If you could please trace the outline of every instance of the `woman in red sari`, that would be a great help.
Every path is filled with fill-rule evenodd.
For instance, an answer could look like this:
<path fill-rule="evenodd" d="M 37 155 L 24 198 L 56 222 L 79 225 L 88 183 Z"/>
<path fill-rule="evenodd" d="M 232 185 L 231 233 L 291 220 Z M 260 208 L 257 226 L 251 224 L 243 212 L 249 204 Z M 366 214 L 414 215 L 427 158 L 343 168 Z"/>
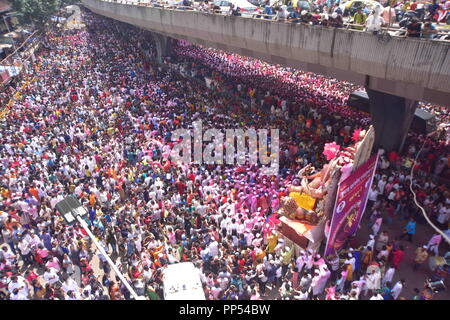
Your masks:
<path fill-rule="evenodd" d="M 393 251 L 392 265 L 398 270 L 401 262 L 403 261 L 404 257 L 404 250 L 403 246 L 400 246 L 397 250 Z"/>

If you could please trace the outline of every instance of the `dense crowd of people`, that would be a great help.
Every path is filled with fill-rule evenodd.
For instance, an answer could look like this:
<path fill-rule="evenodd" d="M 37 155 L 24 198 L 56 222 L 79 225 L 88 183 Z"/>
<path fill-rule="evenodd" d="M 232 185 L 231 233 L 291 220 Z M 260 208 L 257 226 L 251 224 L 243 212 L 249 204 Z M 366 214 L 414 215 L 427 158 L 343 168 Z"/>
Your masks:
<path fill-rule="evenodd" d="M 354 128 L 367 127 L 370 118 L 342 106 L 354 86 L 311 74 L 268 65 L 256 60 L 178 43 L 163 67 L 152 63 L 154 50 L 145 31 L 85 12 L 86 30 L 58 30 L 48 33 L 39 55 L 20 84 L 16 101 L 0 121 L 0 225 L 2 236 L 0 255 L 0 293 L 3 299 L 19 300 L 36 299 L 68 300 L 131 299 L 130 291 L 112 273 L 108 264 L 79 225 L 68 226 L 55 208 L 56 204 L 70 194 L 74 194 L 88 211 L 87 223 L 97 238 L 126 275 L 137 294 L 153 300 L 164 299 L 162 271 L 170 264 L 189 260 L 200 270 L 206 298 L 220 300 L 297 299 L 428 299 L 433 295 L 428 287 L 418 288 L 413 298 L 404 291 L 405 280 L 398 277 L 404 257 L 403 238 L 414 242 L 415 222 L 421 219 L 407 187 L 412 160 L 426 139 L 415 170 L 414 183 L 430 217 L 444 230 L 448 229 L 450 191 L 440 179 L 448 176 L 448 143 L 444 140 L 410 134 L 403 154 L 387 153 L 380 161 L 367 215 L 372 231 L 365 244 L 351 238 L 339 256 L 322 257 L 317 250 L 302 250 L 297 254 L 292 246 L 287 245 L 277 228 L 267 228 L 267 219 L 277 214 L 282 196 L 287 195 L 286 184 L 298 183 L 297 172 L 308 163 L 320 168 L 326 161 L 322 153 L 324 143 L 334 141 L 349 146 Z M 191 128 L 194 120 L 202 120 L 204 128 L 280 128 L 280 173 L 275 176 L 262 176 L 257 165 L 198 165 L 178 164 L 170 160 L 170 150 L 180 141 L 171 141 L 172 131 L 181 128 Z M 443 255 L 442 237 L 437 234 L 426 244 L 418 244 L 416 259 L 410 263 L 416 270 L 432 255 Z M 388 234 L 385 230 L 393 219 L 408 219 L 404 234 Z M 201 83 L 205 77 L 214 80 L 211 89 Z M 3 106 L 12 92 L 2 94 Z"/>

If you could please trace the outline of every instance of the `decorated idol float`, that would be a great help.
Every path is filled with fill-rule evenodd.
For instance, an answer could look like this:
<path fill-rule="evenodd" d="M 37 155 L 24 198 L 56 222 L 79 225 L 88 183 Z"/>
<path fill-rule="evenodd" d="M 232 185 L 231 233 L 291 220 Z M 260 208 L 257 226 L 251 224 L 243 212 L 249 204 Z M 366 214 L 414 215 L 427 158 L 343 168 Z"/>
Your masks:
<path fill-rule="evenodd" d="M 344 148 L 334 142 L 325 144 L 323 153 L 329 162 L 319 169 L 307 165 L 298 172 L 298 176 L 301 181 L 300 185 L 288 185 L 289 195 L 281 199 L 282 206 L 277 213 L 279 222 L 277 228 L 287 243 L 294 243 L 297 250 L 301 248 L 306 249 L 318 250 L 322 241 L 326 238 L 329 233 L 340 183 L 344 181 L 370 158 L 375 136 L 372 125 L 367 131 L 358 129 L 354 131 L 352 138 L 353 142 L 351 146 Z M 368 188 L 367 184 L 361 188 Z"/>

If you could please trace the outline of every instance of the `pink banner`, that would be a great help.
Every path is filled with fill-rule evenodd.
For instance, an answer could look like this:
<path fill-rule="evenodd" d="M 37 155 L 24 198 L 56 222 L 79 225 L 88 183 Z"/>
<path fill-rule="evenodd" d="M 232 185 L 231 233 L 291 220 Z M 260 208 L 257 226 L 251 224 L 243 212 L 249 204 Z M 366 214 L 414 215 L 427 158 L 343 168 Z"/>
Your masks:
<path fill-rule="evenodd" d="M 366 207 L 370 188 L 372 184 L 375 171 L 377 167 L 378 155 L 374 155 L 350 175 L 349 177 L 339 184 L 328 239 L 325 251 L 325 256 L 338 252 L 342 249 L 347 239 L 356 233 Z"/>

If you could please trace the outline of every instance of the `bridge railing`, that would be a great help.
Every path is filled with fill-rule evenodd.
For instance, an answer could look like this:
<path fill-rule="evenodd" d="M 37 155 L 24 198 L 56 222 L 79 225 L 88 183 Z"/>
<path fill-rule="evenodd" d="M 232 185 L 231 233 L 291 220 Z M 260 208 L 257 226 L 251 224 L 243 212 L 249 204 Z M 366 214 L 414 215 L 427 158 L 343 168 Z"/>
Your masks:
<path fill-rule="evenodd" d="M 145 2 L 141 1 L 119 0 L 99 0 L 101 1 L 121 4 L 159 8 L 176 11 L 193 11 L 225 16 L 230 16 L 230 14 L 223 13 L 222 10 L 208 8 L 199 10 L 199 8 L 191 6 L 186 6 L 170 3 L 167 1 L 151 1 Z M 271 21 L 276 21 L 280 23 L 288 23 L 293 24 L 304 25 L 307 23 L 299 22 L 295 22 L 287 20 L 279 20 L 276 14 L 269 14 L 257 13 L 252 15 L 239 16 L 235 18 L 251 19 Z M 407 38 L 407 29 L 391 26 L 389 27 L 381 27 L 381 31 L 384 31 L 384 35 Z M 355 24 L 347 22 L 344 22 L 342 26 L 338 27 L 356 32 L 366 32 L 364 25 Z M 450 42 L 450 39 L 443 39 L 440 37 L 450 36 L 450 30 L 447 32 L 442 32 L 432 33 L 435 35 L 435 39 L 421 38 L 417 38 L 419 39 L 435 41 L 439 41 Z M 422 34 L 432 34 L 430 33 L 424 33 L 422 30 Z M 331 25 L 328 27 L 337 27 L 332 25 Z M 325 24 L 321 26 L 327 27 Z"/>

